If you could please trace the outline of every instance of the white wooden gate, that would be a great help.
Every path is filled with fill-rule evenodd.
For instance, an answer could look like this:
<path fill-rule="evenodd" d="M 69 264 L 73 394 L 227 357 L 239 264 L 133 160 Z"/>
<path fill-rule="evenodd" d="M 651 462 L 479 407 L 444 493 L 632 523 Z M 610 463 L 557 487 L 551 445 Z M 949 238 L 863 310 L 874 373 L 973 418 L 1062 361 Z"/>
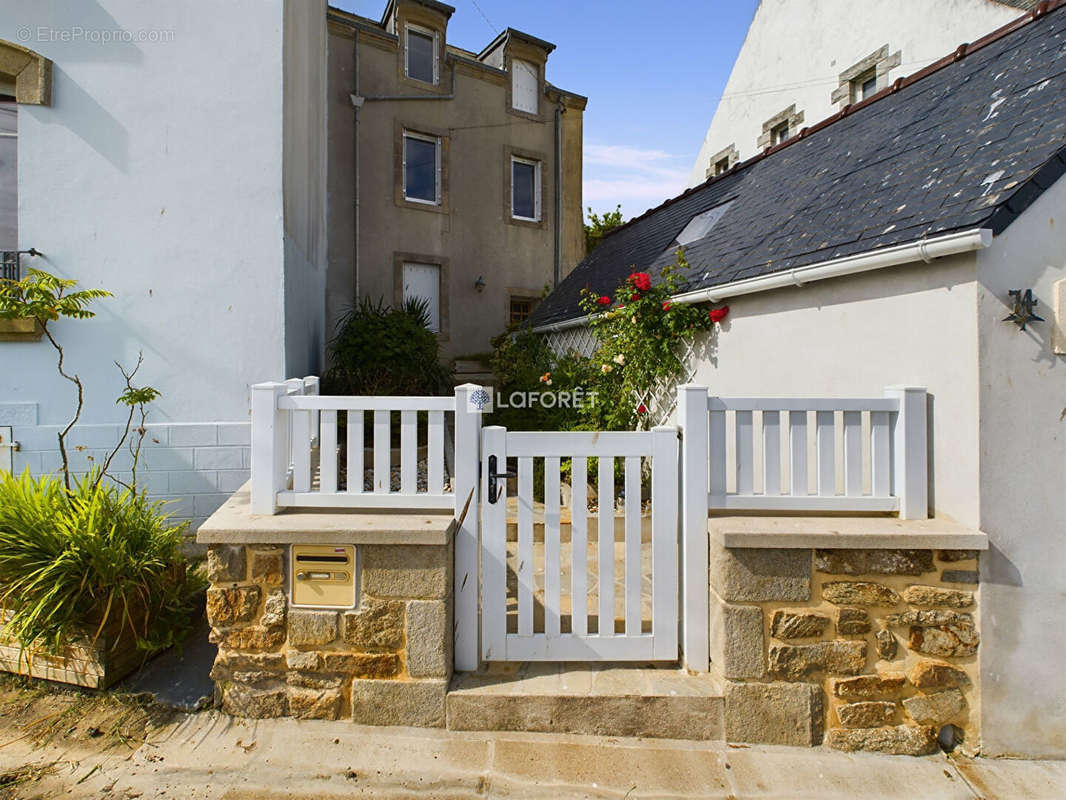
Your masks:
<path fill-rule="evenodd" d="M 674 660 L 678 657 L 678 430 L 662 426 L 646 432 L 511 432 L 494 425 L 483 429 L 481 498 L 482 524 L 482 654 L 485 661 Z M 517 460 L 517 504 L 513 538 L 508 536 L 507 459 Z M 590 512 L 586 478 L 590 459 L 597 459 L 596 510 Z M 536 502 L 534 490 L 535 461 L 543 460 L 543 506 Z M 568 508 L 561 501 L 561 471 L 570 467 L 572 494 Z M 650 469 L 650 521 L 642 509 L 642 475 Z M 622 489 L 621 530 L 616 537 L 616 497 Z M 615 459 L 622 459 L 624 479 L 616 486 Z M 544 531 L 538 544 L 537 527 Z"/>

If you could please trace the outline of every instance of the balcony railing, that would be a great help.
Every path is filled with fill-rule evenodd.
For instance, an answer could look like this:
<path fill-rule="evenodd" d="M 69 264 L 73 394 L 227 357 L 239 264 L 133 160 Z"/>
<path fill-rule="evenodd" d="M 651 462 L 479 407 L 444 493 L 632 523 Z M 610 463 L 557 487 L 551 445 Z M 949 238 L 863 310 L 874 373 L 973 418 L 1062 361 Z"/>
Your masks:
<path fill-rule="evenodd" d="M 42 254 L 33 247 L 27 249 L 10 251 L 8 250 L 0 250 L 0 280 L 10 280 L 17 281 L 22 278 L 21 259 L 22 255 L 37 256 Z"/>
<path fill-rule="evenodd" d="M 20 255 L 19 251 L 0 251 L 0 280 L 19 280 L 21 276 L 20 265 L 19 263 Z"/>

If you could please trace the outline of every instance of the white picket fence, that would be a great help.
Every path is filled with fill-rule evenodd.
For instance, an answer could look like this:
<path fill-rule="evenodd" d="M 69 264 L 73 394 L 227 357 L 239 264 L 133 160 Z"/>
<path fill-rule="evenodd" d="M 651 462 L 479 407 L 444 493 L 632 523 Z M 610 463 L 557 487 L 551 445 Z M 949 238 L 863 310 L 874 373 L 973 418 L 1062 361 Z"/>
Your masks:
<path fill-rule="evenodd" d="M 283 507 L 437 510 L 455 510 L 459 493 L 466 500 L 475 483 L 466 477 L 466 494 L 462 493 L 461 466 L 476 476 L 476 445 L 471 452 L 469 444 L 480 428 L 480 415 L 466 409 L 465 393 L 468 387 L 459 387 L 454 397 L 319 396 L 317 377 L 253 385 L 252 393 L 252 513 L 273 514 Z M 399 416 L 399 465 L 394 464 L 393 415 Z M 345 447 L 338 447 L 338 421 L 344 414 Z M 371 456 L 366 458 L 365 437 L 369 428 L 372 439 Z"/>
<path fill-rule="evenodd" d="M 493 425 L 483 430 L 482 515 L 482 654 L 485 661 L 672 660 L 677 658 L 678 550 L 677 499 L 677 429 L 670 426 L 635 432 L 511 432 Z M 507 480 L 502 476 L 509 458 L 517 460 L 517 543 L 508 548 Z M 561 466 L 569 458 L 571 487 L 569 536 L 564 536 L 561 512 Z M 642 541 L 642 473 L 646 465 L 651 475 L 650 542 Z M 587 483 L 588 458 L 596 458 L 596 525 L 590 530 Z M 543 516 L 539 520 L 534 495 L 534 460 L 543 460 Z M 624 495 L 622 543 L 616 548 L 616 496 Z M 544 526 L 542 554 L 535 547 L 535 520 Z M 616 486 L 615 458 L 624 462 L 623 486 Z M 515 608 L 515 631 L 508 631 L 508 608 Z M 515 594 L 508 592 L 508 572 L 516 578 Z M 620 584 L 622 597 L 616 598 L 616 583 Z M 543 614 L 534 613 L 539 600 Z"/>
<path fill-rule="evenodd" d="M 882 398 L 726 398 L 711 396 L 707 387 L 689 384 L 679 388 L 678 422 L 682 432 L 682 557 L 681 595 L 683 599 L 682 647 L 689 668 L 706 670 L 708 647 L 708 601 L 706 589 L 708 554 L 707 511 L 836 512 L 897 512 L 902 519 L 925 519 L 928 515 L 927 392 L 921 387 L 887 387 Z"/>
<path fill-rule="evenodd" d="M 711 396 L 705 386 L 685 385 L 678 389 L 677 421 L 681 434 L 680 466 L 676 428 L 629 432 L 511 432 L 493 426 L 482 431 L 481 413 L 469 402 L 481 388 L 467 383 L 449 397 L 321 397 L 316 377 L 254 385 L 252 393 L 252 512 L 272 515 L 285 508 L 447 510 L 455 515 L 455 668 L 476 670 L 480 660 L 675 659 L 679 619 L 682 657 L 689 669 L 708 669 L 707 517 L 711 511 L 896 513 L 905 520 L 927 517 L 927 397 L 924 388 L 888 387 L 881 398 L 724 398 Z M 572 480 L 570 542 L 563 536 L 560 465 L 570 458 L 574 476 L 584 476 L 589 458 L 599 458 L 597 495 L 601 499 L 595 527 L 590 530 L 585 481 Z M 515 553 L 507 549 L 506 458 L 517 458 L 517 540 Z M 533 462 L 544 462 L 543 551 L 534 557 Z M 622 554 L 615 554 L 613 459 L 625 459 Z M 651 552 L 642 554 L 641 459 L 651 459 Z M 516 580 L 515 630 L 508 631 L 508 557 Z M 489 502 L 490 455 L 495 458 L 497 502 Z M 399 448 L 392 447 L 394 414 L 399 420 Z M 537 590 L 533 564 L 541 564 L 542 587 Z M 622 603 L 615 603 L 616 574 L 621 579 Z M 346 432 L 345 447 L 338 443 L 341 418 Z M 596 561 L 595 591 L 589 561 L 590 553 Z M 538 598 L 544 622 L 535 624 Z M 372 447 L 365 451 L 366 431 L 371 430 Z"/>

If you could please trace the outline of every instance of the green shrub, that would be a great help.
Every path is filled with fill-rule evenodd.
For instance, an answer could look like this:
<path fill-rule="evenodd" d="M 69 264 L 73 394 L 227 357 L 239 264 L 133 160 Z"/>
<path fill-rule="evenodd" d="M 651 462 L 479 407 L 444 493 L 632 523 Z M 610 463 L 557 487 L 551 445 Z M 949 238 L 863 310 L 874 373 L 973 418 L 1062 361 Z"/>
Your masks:
<path fill-rule="evenodd" d="M 55 653 L 87 634 L 93 641 L 107 625 L 117 623 L 135 635 L 138 647 L 151 653 L 180 641 L 191 626 L 192 594 L 203 585 L 199 578 L 187 574 L 182 549 L 183 525 L 171 526 L 160 502 L 150 502 L 145 495 L 120 490 L 90 474 L 77 480 L 69 492 L 57 476 L 32 477 L 28 471 L 18 477 L 0 472 L 0 603 L 11 615 L 6 628 L 25 646 L 33 645 Z"/>
<path fill-rule="evenodd" d="M 338 324 L 336 335 L 329 345 L 329 366 L 323 378 L 323 395 L 437 395 L 451 393 L 451 372 L 441 363 L 437 335 L 428 329 L 428 306 L 424 300 L 408 300 L 401 308 L 393 308 L 364 297 L 361 302 L 349 310 Z"/>

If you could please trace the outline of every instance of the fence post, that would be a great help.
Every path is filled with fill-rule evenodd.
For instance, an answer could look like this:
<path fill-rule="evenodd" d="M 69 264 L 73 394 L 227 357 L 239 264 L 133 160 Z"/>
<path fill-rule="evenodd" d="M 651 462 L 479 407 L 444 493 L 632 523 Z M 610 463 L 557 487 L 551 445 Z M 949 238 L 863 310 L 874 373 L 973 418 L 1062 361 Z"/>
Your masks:
<path fill-rule="evenodd" d="M 479 548 L 479 500 L 478 491 L 480 466 L 481 410 L 482 404 L 474 402 L 470 395 L 481 390 L 480 386 L 468 383 L 455 388 L 455 421 L 454 474 L 455 518 L 462 521 L 456 529 L 454 543 L 454 654 L 455 670 L 472 671 L 479 667 L 478 641 L 479 619 L 478 599 L 480 578 L 478 566 Z"/>
<path fill-rule="evenodd" d="M 285 444 L 287 437 L 287 422 L 278 413 L 277 400 L 285 394 L 285 383 L 268 382 L 253 385 L 251 396 L 252 419 L 251 430 L 251 513 L 272 515 L 277 512 L 277 492 L 281 490 L 287 468 L 288 453 Z"/>
<path fill-rule="evenodd" d="M 709 670 L 709 585 L 708 562 L 708 468 L 709 450 L 708 413 L 708 390 L 706 386 L 688 384 L 678 387 L 678 423 L 681 430 L 681 469 L 680 474 L 681 496 L 681 646 L 683 662 L 688 669 L 705 672 Z"/>
<path fill-rule="evenodd" d="M 303 379 L 303 394 L 306 396 L 318 396 L 320 393 L 320 378 L 317 376 L 308 376 Z M 320 412 L 316 410 L 310 411 L 311 431 L 311 435 L 312 441 L 320 436 Z"/>
<path fill-rule="evenodd" d="M 507 656 L 507 572 L 506 529 L 507 503 L 506 482 L 498 488 L 499 495 L 495 503 L 489 503 L 488 491 L 489 485 L 488 474 L 489 458 L 493 455 L 498 456 L 497 471 L 503 471 L 506 467 L 506 445 L 507 429 L 500 426 L 489 426 L 484 429 L 484 453 L 480 494 L 486 532 L 483 549 L 482 568 L 482 577 L 484 588 L 482 603 L 484 609 L 481 648 L 486 660 L 505 660 Z"/>
<path fill-rule="evenodd" d="M 927 393 L 924 387 L 890 386 L 885 389 L 884 396 L 897 399 L 899 403 L 899 410 L 892 428 L 893 467 L 892 471 L 893 493 L 900 499 L 899 518 L 904 519 L 927 519 L 928 513 Z"/>
<path fill-rule="evenodd" d="M 652 629 L 654 636 L 654 659 L 672 660 L 677 657 L 679 561 L 677 545 L 679 484 L 678 431 L 675 427 L 657 426 L 652 429 L 653 443 L 651 486 L 652 532 Z M 664 624 L 670 628 L 667 632 L 661 628 Z"/>

